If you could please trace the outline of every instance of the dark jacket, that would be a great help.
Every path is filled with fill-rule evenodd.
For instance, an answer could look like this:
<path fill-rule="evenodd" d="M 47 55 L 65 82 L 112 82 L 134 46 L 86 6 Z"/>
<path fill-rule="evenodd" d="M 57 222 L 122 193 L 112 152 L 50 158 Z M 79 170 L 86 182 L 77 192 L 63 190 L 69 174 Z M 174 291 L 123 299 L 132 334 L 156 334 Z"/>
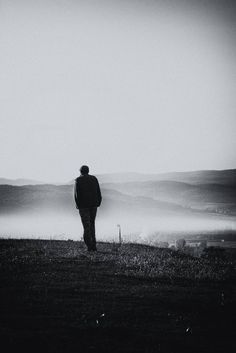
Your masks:
<path fill-rule="evenodd" d="M 76 206 L 78 209 L 82 208 L 99 207 L 101 203 L 102 199 L 100 188 L 97 178 L 94 176 L 88 174 L 86 175 L 82 175 L 75 179 L 74 195 Z"/>

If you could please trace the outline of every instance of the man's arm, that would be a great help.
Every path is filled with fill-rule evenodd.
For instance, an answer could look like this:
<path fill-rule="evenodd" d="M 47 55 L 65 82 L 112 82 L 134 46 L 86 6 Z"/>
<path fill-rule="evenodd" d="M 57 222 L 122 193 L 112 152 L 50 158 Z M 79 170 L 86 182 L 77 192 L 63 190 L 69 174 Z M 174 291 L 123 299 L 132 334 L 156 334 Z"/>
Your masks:
<path fill-rule="evenodd" d="M 97 187 L 98 201 L 98 206 L 100 206 L 101 205 L 102 197 L 100 188 L 98 180 L 97 181 Z"/>
<path fill-rule="evenodd" d="M 77 210 L 79 208 L 78 205 L 78 192 L 77 181 L 75 181 L 74 190 L 74 198 L 76 205 Z"/>

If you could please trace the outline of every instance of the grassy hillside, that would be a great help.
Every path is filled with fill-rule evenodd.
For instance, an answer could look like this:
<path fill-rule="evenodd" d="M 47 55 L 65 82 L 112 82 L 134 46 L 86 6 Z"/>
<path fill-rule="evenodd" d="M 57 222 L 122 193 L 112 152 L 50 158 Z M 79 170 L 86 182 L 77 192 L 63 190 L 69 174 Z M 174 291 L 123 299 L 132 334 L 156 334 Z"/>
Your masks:
<path fill-rule="evenodd" d="M 116 244 L 98 243 L 98 253 L 86 253 L 83 243 L 68 241 L 18 240 L 0 240 L 1 305 L 1 343 L 13 351 L 17 350 L 47 352 L 196 352 L 233 352 L 235 348 L 234 332 L 236 308 L 235 262 L 217 259 L 197 259 L 166 249 L 159 249 L 146 246 L 127 244 L 118 248 Z"/>

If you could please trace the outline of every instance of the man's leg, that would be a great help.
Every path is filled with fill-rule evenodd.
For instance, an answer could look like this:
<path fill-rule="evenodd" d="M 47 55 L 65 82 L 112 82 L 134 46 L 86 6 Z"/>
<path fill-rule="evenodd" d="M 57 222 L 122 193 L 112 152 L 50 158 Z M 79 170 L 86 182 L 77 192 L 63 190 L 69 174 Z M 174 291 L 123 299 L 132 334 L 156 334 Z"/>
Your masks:
<path fill-rule="evenodd" d="M 83 235 L 84 241 L 89 250 L 91 250 L 92 246 L 91 233 L 90 211 L 90 209 L 89 208 L 85 208 L 83 209 L 79 209 L 79 212 L 81 217 L 81 221 L 83 225 L 84 230 L 84 234 Z"/>
<path fill-rule="evenodd" d="M 94 208 L 90 208 L 90 224 L 91 240 L 92 250 L 96 250 L 96 244 L 95 227 L 95 220 L 97 211 L 97 207 L 92 207 Z"/>

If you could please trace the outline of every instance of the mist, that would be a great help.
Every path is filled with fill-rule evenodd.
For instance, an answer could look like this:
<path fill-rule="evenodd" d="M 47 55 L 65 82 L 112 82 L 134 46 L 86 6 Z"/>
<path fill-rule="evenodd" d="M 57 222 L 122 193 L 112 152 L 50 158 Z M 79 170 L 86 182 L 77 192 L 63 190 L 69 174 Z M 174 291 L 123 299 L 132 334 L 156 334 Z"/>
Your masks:
<path fill-rule="evenodd" d="M 169 216 L 161 215 L 156 217 L 145 214 L 143 216 L 130 214 L 125 215 L 121 212 L 116 214 L 111 214 L 107 217 L 101 214 L 98 209 L 96 224 L 96 235 L 98 241 L 118 242 L 118 223 L 121 227 L 123 241 L 128 241 L 144 243 L 148 243 L 154 233 L 156 240 L 163 240 L 167 241 L 176 237 L 180 237 L 182 232 L 192 234 L 194 233 L 231 231 L 236 230 L 236 226 L 235 217 L 229 217 L 210 215 L 201 215 L 197 217 L 189 216 Z M 31 214 L 27 213 L 4 215 L 0 215 L 0 238 L 16 238 L 49 239 L 66 240 L 70 239 L 75 241 L 83 239 L 83 230 L 78 211 L 70 215 L 66 214 L 46 213 Z"/>

